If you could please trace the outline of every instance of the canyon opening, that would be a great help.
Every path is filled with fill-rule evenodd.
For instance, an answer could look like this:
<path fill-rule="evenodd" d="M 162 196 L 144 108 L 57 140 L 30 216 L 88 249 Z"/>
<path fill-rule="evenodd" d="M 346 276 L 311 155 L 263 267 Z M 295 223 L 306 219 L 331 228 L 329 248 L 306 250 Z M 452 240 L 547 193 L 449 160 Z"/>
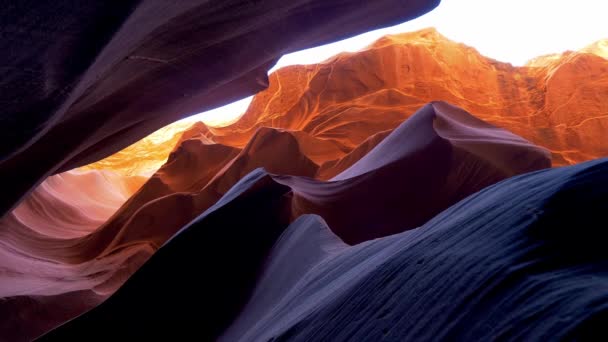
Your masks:
<path fill-rule="evenodd" d="M 127 0 L 119 2 L 38 1 L 12 1 L 0 11 L 3 66 L 0 177 L 3 182 L 0 238 L 0 341 L 153 340 L 284 341 L 605 340 L 608 313 L 608 252 L 604 224 L 608 201 L 608 31 L 605 21 L 608 5 L 598 1 L 481 1 L 477 0 L 285 1 L 196 1 Z"/>

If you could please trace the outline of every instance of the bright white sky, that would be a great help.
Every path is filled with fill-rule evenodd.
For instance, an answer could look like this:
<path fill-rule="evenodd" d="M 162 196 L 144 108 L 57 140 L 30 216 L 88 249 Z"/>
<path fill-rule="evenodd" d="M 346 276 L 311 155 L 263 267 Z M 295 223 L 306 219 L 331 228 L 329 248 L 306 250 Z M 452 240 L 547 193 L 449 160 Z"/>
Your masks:
<path fill-rule="evenodd" d="M 546 54 L 580 49 L 598 40 L 608 38 L 608 0 L 442 0 L 440 5 L 434 10 L 418 18 L 402 24 L 362 34 L 345 40 L 322 46 L 285 55 L 279 61 L 269 72 L 288 65 L 318 63 L 340 52 L 347 51 L 353 52 L 362 49 L 384 35 L 414 31 L 429 27 L 434 27 L 447 38 L 473 47 L 486 56 L 515 65 L 522 65 L 531 58 Z M 184 119 L 190 121 L 202 121 L 210 125 L 225 125 L 235 121 L 244 113 L 251 101 L 251 96 L 225 106 Z"/>

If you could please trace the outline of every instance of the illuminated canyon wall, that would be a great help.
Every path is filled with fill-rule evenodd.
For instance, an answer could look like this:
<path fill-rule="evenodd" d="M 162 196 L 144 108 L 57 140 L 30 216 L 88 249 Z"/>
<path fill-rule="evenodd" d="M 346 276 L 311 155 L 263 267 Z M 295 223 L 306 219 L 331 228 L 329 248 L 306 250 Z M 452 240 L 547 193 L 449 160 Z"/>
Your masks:
<path fill-rule="evenodd" d="M 515 67 L 483 57 L 472 48 L 450 41 L 432 29 L 385 37 L 358 53 L 344 53 L 318 65 L 285 67 L 270 75 L 269 88 L 257 94 L 241 120 L 225 128 L 177 122 L 114 155 L 79 170 L 50 177 L 0 222 L 0 245 L 3 292 L 0 313 L 19 312 L 0 326 L 0 336 L 16 336 L 25 329 L 34 337 L 96 306 L 94 310 L 56 332 L 73 338 L 72 332 L 98 330 L 100 322 L 112 322 L 111 326 L 155 335 L 150 322 L 174 329 L 181 314 L 175 304 L 187 302 L 207 308 L 218 315 L 201 326 L 187 327 L 177 335 L 198 329 L 203 337 L 246 340 L 271 338 L 270 330 L 283 334 L 287 326 L 305 338 L 310 337 L 314 314 L 331 316 L 332 308 L 313 295 L 317 309 L 301 308 L 308 315 L 306 321 L 294 321 L 286 315 L 288 305 L 265 295 L 264 284 L 277 283 L 285 301 L 306 302 L 306 290 L 334 287 L 303 277 L 310 271 L 311 277 L 334 276 L 351 261 L 370 282 L 395 255 L 384 255 L 383 247 L 397 250 L 408 234 L 436 234 L 460 223 L 460 216 L 478 222 L 493 221 L 483 213 L 513 212 L 536 220 L 544 214 L 508 200 L 509 188 L 498 182 L 521 174 L 608 156 L 608 81 L 605 42 L 599 42 L 582 51 L 537 58 L 524 67 Z M 527 180 L 542 193 L 529 200 L 536 206 L 552 197 L 549 193 L 578 177 L 576 172 L 556 170 L 555 185 L 540 176 Z M 509 255 L 495 231 L 480 234 L 483 224 L 467 226 L 465 241 L 484 241 Z M 288 270 L 279 257 L 265 261 L 267 255 L 290 253 L 300 247 L 305 260 L 294 266 L 293 278 L 280 276 Z M 195 262 L 201 262 L 214 290 L 206 294 L 191 295 L 198 283 L 191 278 Z M 485 200 L 468 200 L 472 208 L 460 211 L 451 206 L 472 195 Z M 535 244 L 515 233 L 529 222 L 514 222 L 513 241 Z M 266 330 L 252 323 L 252 317 L 263 311 Z M 345 280 L 343 291 L 353 291 L 354 278 Z M 427 241 L 430 246 L 458 241 L 447 239 Z M 213 263 L 219 254 L 229 266 Z M 251 302 L 239 302 L 255 289 Z M 500 260 L 487 266 L 494 270 L 501 268 Z M 116 295 L 111 297 L 132 274 L 136 273 Z M 509 180 L 520 192 L 526 186 Z M 308 240 L 319 235 L 318 246 Z M 429 261 L 442 268 L 440 258 Z M 176 284 L 193 284 L 180 290 Z M 306 236 L 295 233 L 302 226 Z M 227 278 L 230 284 L 215 280 Z"/>
<path fill-rule="evenodd" d="M 359 53 L 343 53 L 320 64 L 303 66 L 297 65 L 283 68 L 270 75 L 269 88 L 256 95 L 247 111 L 239 121 L 226 127 L 199 127 L 200 133 L 213 142 L 241 148 L 248 142 L 259 127 L 272 127 L 297 131 L 301 140 L 311 141 L 304 146 L 315 146 L 307 155 L 319 164 L 338 159 L 351 151 L 371 135 L 394 128 L 421 106 L 429 101 L 442 100 L 457 105 L 481 119 L 511 131 L 551 151 L 554 166 L 568 165 L 608 155 L 608 143 L 604 137 L 608 124 L 608 41 L 599 41 L 580 51 L 537 57 L 521 68 L 482 56 L 473 48 L 451 41 L 431 28 L 422 31 L 386 36 Z M 139 163 L 162 165 L 174 140 L 160 149 L 150 146 L 145 139 L 121 153 L 86 167 L 100 169 L 128 170 L 127 161 L 136 168 Z M 164 129 L 172 135 L 186 124 L 182 122 Z"/>

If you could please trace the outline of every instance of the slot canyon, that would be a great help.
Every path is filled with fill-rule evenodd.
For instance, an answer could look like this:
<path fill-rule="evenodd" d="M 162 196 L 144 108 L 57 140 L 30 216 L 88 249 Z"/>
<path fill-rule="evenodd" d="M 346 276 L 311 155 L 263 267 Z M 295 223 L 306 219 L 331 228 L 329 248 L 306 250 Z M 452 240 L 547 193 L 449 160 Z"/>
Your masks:
<path fill-rule="evenodd" d="M 0 180 L 2 184 L 0 231 L 0 341 L 168 340 L 273 341 L 598 340 L 608 338 L 608 231 L 604 230 L 608 196 L 608 41 L 598 40 L 581 49 L 538 56 L 521 65 L 499 61 L 432 28 L 388 34 L 355 52 L 342 52 L 318 63 L 284 66 L 266 74 L 282 55 L 415 19 L 441 5 L 439 0 L 319 1 L 193 1 L 52 2 L 27 0 L 3 9 L 4 74 Z M 221 126 L 183 119 L 189 114 L 206 111 L 253 94 L 253 99 L 239 119 Z"/>

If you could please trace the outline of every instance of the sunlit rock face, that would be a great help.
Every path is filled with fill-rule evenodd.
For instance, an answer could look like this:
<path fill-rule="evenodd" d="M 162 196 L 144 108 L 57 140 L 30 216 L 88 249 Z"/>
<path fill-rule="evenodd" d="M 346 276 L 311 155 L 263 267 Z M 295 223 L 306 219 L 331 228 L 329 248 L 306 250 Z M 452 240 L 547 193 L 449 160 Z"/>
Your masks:
<path fill-rule="evenodd" d="M 0 266 L 2 275 L 0 314 L 10 318 L 0 323 L 0 334 L 13 340 L 33 338 L 111 298 L 89 314 L 67 326 L 65 341 L 77 338 L 71 333 L 97 331 L 112 340 L 122 328 L 155 337 L 157 333 L 198 333 L 205 338 L 259 336 L 263 341 L 271 337 L 250 323 L 258 311 L 280 317 L 291 317 L 288 307 L 257 297 L 240 313 L 252 289 L 263 292 L 264 283 L 257 283 L 257 271 L 281 260 L 266 260 L 273 245 L 293 238 L 277 239 L 290 223 L 299 226 L 302 214 L 315 214 L 323 220 L 316 222 L 332 249 L 356 251 L 370 239 L 378 246 L 392 245 L 393 237 L 426 225 L 441 232 L 449 227 L 434 218 L 451 209 L 444 217 L 484 222 L 485 214 L 505 204 L 488 194 L 475 210 L 448 208 L 504 179 L 552 166 L 568 164 L 608 154 L 603 136 L 606 117 L 606 60 L 599 55 L 601 42 L 582 52 L 537 58 L 523 68 L 486 59 L 471 48 L 449 41 L 433 30 L 385 37 L 359 53 L 342 54 L 318 65 L 286 67 L 270 75 L 270 88 L 258 94 L 240 121 L 225 127 L 179 123 L 169 126 L 117 154 L 79 170 L 49 178 L 0 222 Z M 298 278 L 325 256 L 310 256 L 308 237 L 288 248 L 311 260 L 287 273 L 285 266 L 277 267 L 289 280 L 266 267 L 264 282 L 280 284 L 282 293 L 292 292 L 306 303 L 308 284 L 295 286 Z M 366 256 L 345 251 L 326 272 L 347 275 L 339 269 L 366 262 Z M 184 327 L 186 305 L 216 313 L 211 320 Z M 524 233 L 505 246 L 494 232 L 475 238 L 507 254 L 518 241 L 527 241 Z M 517 201 L 515 213 L 537 218 L 542 214 L 532 200 L 529 208 Z M 362 273 L 375 272 L 387 257 L 380 248 L 372 253 L 376 264 Z M 201 294 L 202 284 L 189 277 L 194 274 L 216 290 Z M 537 201 L 544 202 L 563 183 L 556 182 Z M 291 321 L 272 328 L 282 333 L 286 326 L 306 326 Z M 346 291 L 358 281 L 347 277 L 342 288 Z M 514 188 L 527 190 L 525 183 L 513 181 Z M 502 185 L 500 198 L 509 195 L 508 186 Z M 465 261 L 457 271 L 469 275 Z M 107 330 L 100 329 L 99 323 L 112 321 Z M 443 246 L 457 256 L 460 251 Z"/>
<path fill-rule="evenodd" d="M 606 41 L 600 41 L 581 51 L 537 58 L 524 67 L 516 67 L 484 57 L 473 48 L 448 40 L 433 29 L 384 37 L 361 52 L 342 54 L 320 64 L 308 66 L 292 66 L 279 70 L 270 76 L 270 88 L 257 95 L 242 119 L 230 127 L 209 129 L 213 139 L 221 143 L 243 145 L 257 127 L 268 126 L 304 131 L 316 138 L 335 144 L 337 155 L 358 145 L 372 133 L 393 128 L 422 104 L 434 100 L 444 100 L 462 107 L 476 116 L 493 124 L 507 129 L 552 151 L 554 166 L 571 164 L 608 155 L 608 140 L 604 139 L 608 124 L 608 63 L 606 59 Z"/>
<path fill-rule="evenodd" d="M 4 298 L 0 306 L 0 340 L 13 341 L 28 340 L 59 322 L 67 319 L 98 303 L 108 295 L 108 289 L 114 290 L 116 282 L 121 283 L 135 270 L 127 268 L 139 266 L 152 251 L 144 246 L 100 260 L 83 259 L 82 250 L 87 248 L 86 243 L 146 181 L 146 176 L 127 176 L 106 170 L 91 170 L 85 171 L 73 170 L 49 177 L 10 213 L 0 219 L 0 298 Z M 79 295 L 79 303 L 69 301 L 70 293 Z M 44 308 L 53 308 L 49 312 Z"/>
<path fill-rule="evenodd" d="M 223 198 L 235 192 L 247 194 L 264 190 L 269 184 L 278 189 L 291 189 L 266 204 L 263 199 L 257 205 L 270 205 L 277 230 L 306 213 L 318 214 L 326 218 L 334 232 L 346 243 L 353 244 L 414 228 L 464 197 L 510 176 L 549 167 L 550 156 L 548 151 L 507 131 L 488 124 L 460 109 L 444 102 L 435 102 L 424 106 L 412 117 L 387 134 L 375 134 L 347 155 L 304 132 L 266 127 L 259 127 L 245 146 L 239 147 L 215 143 L 208 138 L 209 128 L 202 123 L 196 124 L 184 132 L 165 163 L 131 197 L 100 225 L 83 233 L 61 236 L 57 231 L 43 235 L 35 232 L 53 229 L 30 220 L 31 227 L 9 218 L 1 222 L 5 231 L 3 251 L 7 257 L 0 260 L 2 267 L 10 271 L 4 280 L 5 290 L 20 288 L 18 295 L 0 305 L 0 312 L 23 312 L 0 330 L 3 335 L 15 336 L 16 332 L 28 328 L 33 335 L 38 334 L 98 304 L 114 292 L 167 241 L 202 213 L 215 210 Z M 262 183 L 240 180 L 262 168 L 273 175 Z M 322 161 L 341 155 L 345 156 L 329 166 Z M 324 174 L 330 181 L 319 180 L 320 165 L 325 165 Z M 62 315 L 38 315 L 39 310 L 50 312 L 62 311 Z M 56 217 L 57 222 L 69 222 L 71 217 L 65 215 Z M 41 204 L 55 210 L 55 199 Z M 233 213 L 233 217 L 248 220 L 245 213 Z M 384 200 L 369 202 L 370 197 L 384 196 Z M 114 183 L 124 180 L 128 176 L 119 176 Z M 65 198 L 71 199 L 74 194 L 64 193 Z M 105 171 L 91 170 L 85 172 L 96 173 Z M 262 246 L 273 243 L 266 240 Z M 89 208 L 94 214 L 97 207 Z"/>
<path fill-rule="evenodd" d="M 256 93 L 268 87 L 267 72 L 283 54 L 328 43 L 375 29 L 401 23 L 426 13 L 438 5 L 440 0 L 386 0 L 369 2 L 318 0 L 262 1 L 239 0 L 223 1 L 191 0 L 185 1 L 126 0 L 117 2 L 98 2 L 78 1 L 58 7 L 33 0 L 22 6 L 4 6 L 3 22 L 10 32 L 19 32 L 19 38 L 6 40 L 3 46 L 8 58 L 2 63 L 6 81 L 0 84 L 0 101 L 3 105 L 3 119 L 0 128 L 0 176 L 3 192 L 0 202 L 0 214 L 4 215 L 16 206 L 24 196 L 48 176 L 91 163 L 113 154 L 159 129 L 188 115 L 207 110 Z"/>
<path fill-rule="evenodd" d="M 165 163 L 170 153 L 178 142 L 183 132 L 193 125 L 187 122 L 176 122 L 158 130 L 143 139 L 116 153 L 108 157 L 94 163 L 81 167 L 82 170 L 111 170 L 119 174 L 127 176 L 141 176 L 148 177 L 158 170 L 161 165 Z"/>
<path fill-rule="evenodd" d="M 250 209 L 237 209 L 228 213 L 229 222 L 222 223 L 221 215 L 216 219 L 222 227 L 201 229 L 200 234 L 211 234 L 208 241 L 212 243 L 215 232 L 225 235 L 220 241 L 234 241 L 235 247 L 218 242 L 205 250 L 210 253 L 216 250 L 237 251 L 233 259 L 248 257 L 250 263 L 259 262 L 283 228 L 303 214 L 312 213 L 324 217 L 334 233 L 345 243 L 354 244 L 414 229 L 464 197 L 511 176 L 550 167 L 550 152 L 503 129 L 487 124 L 461 109 L 444 102 L 434 102 L 423 106 L 410 118 L 386 135 L 374 135 L 332 167 L 326 167 L 325 171 L 336 175 L 328 181 L 314 179 L 320 170 L 319 160 L 327 159 L 323 144 L 316 146 L 316 139 L 296 131 L 265 127 L 258 128 L 247 144 L 241 148 L 212 142 L 206 136 L 210 128 L 198 123 L 186 131 L 164 165 L 111 217 L 90 234 L 69 240 L 37 238 L 33 245 L 28 238 L 12 234 L 13 243 L 27 246 L 29 254 L 41 255 L 52 260 L 55 266 L 69 269 L 60 279 L 70 285 L 71 293 L 60 292 L 57 285 L 46 291 L 47 299 L 10 300 L 0 310 L 17 310 L 25 314 L 14 319 L 3 333 L 12 335 L 15 329 L 29 327 L 38 333 L 96 305 L 113 293 L 162 246 L 201 214 L 216 217 L 215 211 L 224 211 L 251 196 L 260 196 Z M 215 338 L 234 312 L 228 311 L 247 289 L 242 287 L 251 280 L 242 280 L 228 286 L 221 285 L 212 302 L 222 303 L 222 314 L 205 323 L 203 337 Z M 27 277 L 43 284 L 50 282 L 40 275 L 45 266 L 26 272 L 16 273 L 15 279 L 5 283 L 9 285 Z M 118 332 L 126 321 L 120 317 L 130 311 L 122 310 L 122 314 L 110 313 L 118 320 L 110 325 Z M 50 312 L 62 310 L 64 315 L 51 317 L 34 315 L 38 307 Z M 164 332 L 174 331 L 177 315 L 163 321 Z M 141 329 L 137 320 L 123 329 Z M 242 269 L 237 277 L 246 277 L 253 269 Z M 258 250 L 259 257 L 247 256 L 246 250 Z M 214 266 L 200 266 L 206 269 L 224 268 L 221 261 Z M 3 265 L 8 269 L 15 269 L 16 260 Z M 166 280 L 176 284 L 183 282 L 169 275 Z M 185 334 L 197 327 L 193 324 L 179 333 Z M 59 251 L 49 256 L 47 250 Z M 188 282 L 189 286 L 198 286 L 196 282 Z M 147 315 L 133 314 L 143 319 Z M 174 270 L 182 268 L 175 263 Z M 233 294 L 226 291 L 237 288 Z"/>
<path fill-rule="evenodd" d="M 74 170 L 49 177 L 16 208 L 8 217 L 19 223 L 24 229 L 32 229 L 38 234 L 54 238 L 66 238 L 79 237 L 90 233 L 102 224 L 116 212 L 145 182 L 147 178 L 140 176 L 124 176 L 111 171 L 104 170 L 94 171 L 82 171 Z"/>
<path fill-rule="evenodd" d="M 603 136 L 608 129 L 608 41 L 599 41 L 580 51 L 537 57 L 521 68 L 482 56 L 473 48 L 448 40 L 432 28 L 416 32 L 387 36 L 360 52 L 341 54 L 321 64 L 285 67 L 270 75 L 269 88 L 255 96 L 249 108 L 239 121 L 226 127 L 208 127 L 200 132 L 212 142 L 242 148 L 259 127 L 273 127 L 296 131 L 305 153 L 320 166 L 326 162 L 334 163 L 373 134 L 393 129 L 424 103 L 435 100 L 444 100 L 461 107 L 479 118 L 509 130 L 551 151 L 554 166 L 567 165 L 608 155 L 608 140 Z M 95 164 L 96 168 L 129 169 L 120 165 L 126 161 L 136 169 L 138 163 L 163 163 L 170 148 L 151 146 L 145 139 L 117 155 Z M 171 132 L 181 129 L 184 123 L 166 127 Z"/>

